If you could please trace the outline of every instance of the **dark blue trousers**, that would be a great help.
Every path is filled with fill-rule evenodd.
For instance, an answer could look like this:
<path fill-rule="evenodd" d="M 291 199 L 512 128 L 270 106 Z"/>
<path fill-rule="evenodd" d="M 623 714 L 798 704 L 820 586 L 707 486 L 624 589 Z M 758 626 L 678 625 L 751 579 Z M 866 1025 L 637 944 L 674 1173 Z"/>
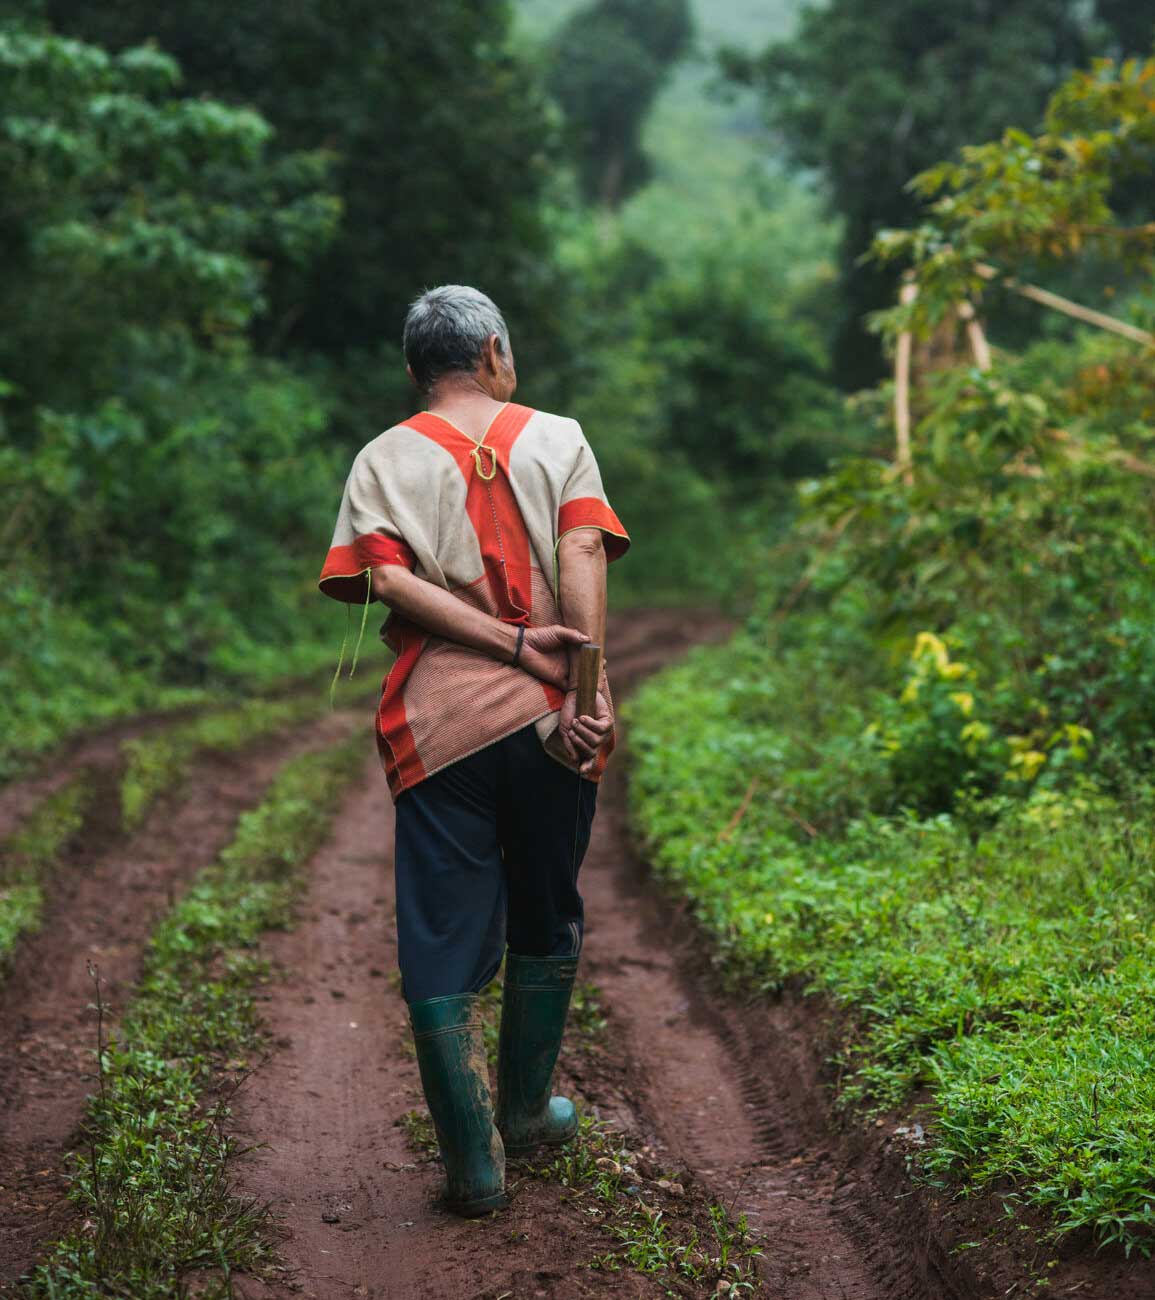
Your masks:
<path fill-rule="evenodd" d="M 408 1002 L 481 990 L 496 974 L 506 949 L 527 956 L 576 956 L 581 948 L 584 912 L 577 884 L 577 872 L 588 846 L 598 787 L 547 756 L 532 724 L 434 773 L 399 796 L 396 802 L 395 869 L 398 943 L 403 995 Z"/>

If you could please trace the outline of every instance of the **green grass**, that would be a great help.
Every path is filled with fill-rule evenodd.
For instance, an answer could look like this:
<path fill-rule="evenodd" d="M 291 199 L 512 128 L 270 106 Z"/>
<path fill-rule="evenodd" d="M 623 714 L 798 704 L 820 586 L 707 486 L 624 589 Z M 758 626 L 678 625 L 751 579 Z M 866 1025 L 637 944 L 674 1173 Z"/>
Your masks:
<path fill-rule="evenodd" d="M 696 1295 L 704 1285 L 716 1294 L 720 1283 L 726 1283 L 724 1294 L 747 1295 L 757 1288 L 755 1259 L 764 1252 L 752 1241 L 745 1215 L 732 1222 L 722 1205 L 709 1206 L 709 1234 L 700 1230 L 682 1197 L 681 1186 L 669 1171 L 653 1170 L 632 1151 L 624 1135 L 590 1115 L 582 1115 L 578 1137 L 546 1162 L 534 1166 L 532 1176 L 559 1182 L 580 1212 L 591 1217 L 616 1246 L 590 1261 L 591 1270 L 617 1272 L 624 1269 L 665 1278 L 672 1284 L 692 1284 Z"/>
<path fill-rule="evenodd" d="M 630 706 L 634 817 L 660 877 L 692 906 L 723 972 L 741 986 L 773 994 L 794 980 L 840 1009 L 843 1034 L 836 1056 L 842 1104 L 873 1110 L 900 1108 L 916 1095 L 929 1095 L 933 1120 L 919 1166 L 924 1177 L 969 1191 L 989 1190 L 1047 1213 L 1057 1234 L 1085 1227 L 1099 1240 L 1148 1254 L 1155 1243 L 1155 853 L 1150 833 L 1155 791 L 1139 783 L 1125 801 L 1100 794 L 1086 777 L 1021 798 L 999 796 L 932 817 L 876 810 L 886 806 L 887 766 L 867 728 L 883 663 L 812 636 L 772 651 L 762 632 L 698 655 L 646 685 Z"/>
<path fill-rule="evenodd" d="M 344 786 L 364 762 L 363 743 L 356 737 L 326 751 L 304 755 L 287 762 L 260 805 L 241 817 L 234 841 L 198 877 L 151 938 L 139 986 L 116 1035 L 101 1042 L 98 1092 L 91 1102 L 84 1148 L 76 1153 L 71 1192 L 80 1226 L 55 1246 L 25 1284 L 28 1300 L 112 1294 L 142 1300 L 186 1294 L 188 1275 L 197 1271 L 199 1296 L 229 1295 L 232 1272 L 259 1270 L 269 1262 L 263 1210 L 233 1193 L 228 1162 L 239 1148 L 225 1127 L 231 1093 L 263 1039 L 253 991 L 267 970 L 257 945 L 262 931 L 288 923 L 299 886 L 298 871 L 324 839 Z"/>
<path fill-rule="evenodd" d="M 411 1109 L 403 1114 L 396 1123 L 402 1130 L 410 1151 L 427 1161 L 439 1159 L 439 1146 L 432 1118 L 427 1109 Z"/>
<path fill-rule="evenodd" d="M 26 818 L 20 828 L 0 848 L 0 970 L 21 937 L 35 929 L 40 924 L 45 883 L 59 856 L 81 828 L 93 798 L 90 773 L 81 772 L 62 787 L 41 801 Z"/>
<path fill-rule="evenodd" d="M 127 625 L 114 619 L 111 631 L 94 625 L 77 611 L 50 599 L 36 584 L 13 578 L 0 593 L 0 784 L 15 779 L 73 736 L 143 712 L 159 713 L 234 706 L 239 695 L 274 694 L 293 682 L 299 692 L 314 692 L 323 702 L 325 674 L 336 666 L 343 616 L 318 596 L 300 610 L 299 634 L 286 643 L 285 637 L 256 642 L 235 627 L 199 667 L 204 681 L 194 684 L 166 681 L 159 661 L 147 667 L 121 661 L 111 642 L 127 635 Z M 354 683 L 343 683 L 342 690 L 369 682 L 386 653 L 370 639 L 364 649 Z M 149 644 L 147 630 L 136 640 Z"/>
<path fill-rule="evenodd" d="M 131 831 L 139 826 L 158 797 L 179 785 L 196 758 L 208 752 L 230 752 L 240 750 L 257 740 L 316 717 L 324 706 L 321 692 L 307 688 L 284 698 L 250 700 L 227 709 L 215 711 L 149 736 L 127 740 L 121 746 L 126 765 L 121 784 L 121 815 L 124 828 Z"/>

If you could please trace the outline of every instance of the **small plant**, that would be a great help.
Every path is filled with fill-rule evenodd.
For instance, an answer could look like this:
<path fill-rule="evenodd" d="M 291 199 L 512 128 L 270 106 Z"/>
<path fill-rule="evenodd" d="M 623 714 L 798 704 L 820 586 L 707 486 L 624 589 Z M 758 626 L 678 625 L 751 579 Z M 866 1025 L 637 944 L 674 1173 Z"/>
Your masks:
<path fill-rule="evenodd" d="M 411 1109 L 403 1114 L 397 1122 L 404 1134 L 407 1144 L 412 1151 L 427 1160 L 437 1159 L 439 1155 L 439 1146 L 431 1116 L 427 1110 Z"/>
<path fill-rule="evenodd" d="M 758 1284 L 755 1261 L 763 1253 L 752 1239 L 744 1216 L 733 1225 L 724 1207 L 712 1204 L 708 1210 L 712 1241 L 705 1239 L 679 1197 L 681 1183 L 652 1169 L 632 1151 L 626 1137 L 591 1115 L 582 1115 L 578 1136 L 548 1163 L 533 1169 L 534 1176 L 556 1180 L 576 1199 L 591 1198 L 590 1210 L 604 1231 L 618 1243 L 618 1248 L 593 1258 L 588 1267 L 605 1272 L 627 1268 L 647 1274 L 666 1274 L 696 1282 L 726 1282 L 732 1294 L 753 1291 Z M 665 1198 L 682 1213 L 673 1213 L 658 1203 Z"/>

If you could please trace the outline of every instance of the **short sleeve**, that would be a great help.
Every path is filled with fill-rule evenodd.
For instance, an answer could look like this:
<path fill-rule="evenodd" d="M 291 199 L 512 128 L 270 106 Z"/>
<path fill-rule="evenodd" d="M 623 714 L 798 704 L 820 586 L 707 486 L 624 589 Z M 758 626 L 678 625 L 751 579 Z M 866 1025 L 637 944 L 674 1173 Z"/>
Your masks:
<path fill-rule="evenodd" d="M 629 535 L 607 500 L 598 466 L 593 452 L 576 422 L 577 435 L 574 462 L 562 491 L 557 520 L 557 541 L 577 528 L 596 527 L 602 531 L 607 559 L 610 563 L 626 553 L 630 544 Z"/>
<path fill-rule="evenodd" d="M 391 518 L 382 470 L 374 458 L 363 451 L 355 459 L 345 484 L 331 543 L 318 580 L 320 591 L 334 599 L 350 603 L 363 603 L 367 595 L 368 570 L 377 566 L 395 564 L 414 569 L 416 563 L 414 553 Z"/>

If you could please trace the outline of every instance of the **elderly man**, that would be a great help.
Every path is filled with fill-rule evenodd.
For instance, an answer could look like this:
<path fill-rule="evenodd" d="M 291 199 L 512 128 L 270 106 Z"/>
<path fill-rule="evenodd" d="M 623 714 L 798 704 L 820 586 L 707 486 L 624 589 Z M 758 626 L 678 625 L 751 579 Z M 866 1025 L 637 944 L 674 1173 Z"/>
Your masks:
<path fill-rule="evenodd" d="M 367 443 L 353 460 L 319 585 L 324 594 L 349 603 L 380 599 L 392 610 L 380 633 L 397 655 L 383 685 L 376 721 L 378 750 L 395 804 L 395 863 L 399 960 L 424 1092 L 433 1118 L 447 1175 L 445 1201 L 456 1212 L 472 1217 L 505 1206 L 504 1159 L 568 1140 L 578 1129 L 573 1105 L 549 1093 L 582 943 L 583 913 L 576 873 L 588 844 L 598 784 L 614 742 L 611 701 L 603 672 L 593 712 L 574 716 L 579 646 L 604 642 L 607 562 L 625 553 L 630 540 L 606 499 L 593 453 L 576 421 L 511 403 L 517 376 L 506 324 L 492 300 L 474 288 L 449 285 L 427 291 L 412 304 L 404 326 L 404 358 L 426 408 Z M 477 1000 L 505 958 L 496 1111 L 492 1109 Z"/>

